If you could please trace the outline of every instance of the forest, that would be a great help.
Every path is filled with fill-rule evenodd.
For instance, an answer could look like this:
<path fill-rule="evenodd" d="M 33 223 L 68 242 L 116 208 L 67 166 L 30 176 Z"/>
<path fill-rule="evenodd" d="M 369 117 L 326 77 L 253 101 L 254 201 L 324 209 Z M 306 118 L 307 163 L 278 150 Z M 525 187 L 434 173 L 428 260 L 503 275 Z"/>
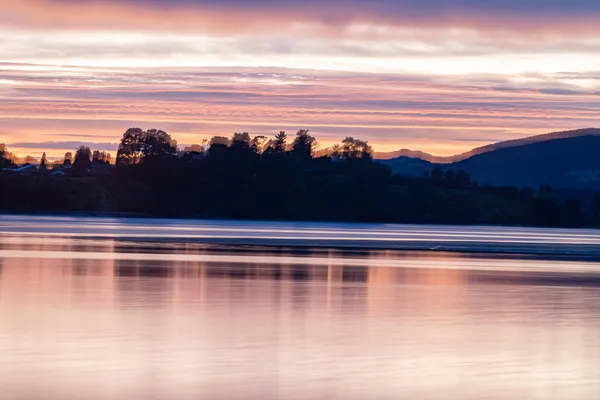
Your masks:
<path fill-rule="evenodd" d="M 0 211 L 19 213 L 83 213 L 87 214 L 195 218 L 334 221 L 405 223 L 520 225 L 555 227 L 600 227 L 600 193 L 592 191 L 567 191 L 545 185 L 535 188 L 510 186 L 498 187 L 481 185 L 464 172 L 436 167 L 419 178 L 393 174 L 390 169 L 372 158 L 373 151 L 367 142 L 349 137 L 320 156 L 316 152 L 316 139 L 307 130 L 300 130 L 292 138 L 282 131 L 272 139 L 237 132 L 231 137 L 216 136 L 203 146 L 197 144 L 178 151 L 177 142 L 163 130 L 131 128 L 122 135 L 114 164 L 109 154 L 81 146 L 74 154 L 68 153 L 62 162 L 50 165 L 44 156 L 39 164 L 22 173 L 12 163 L 6 147 L 0 147 Z"/>

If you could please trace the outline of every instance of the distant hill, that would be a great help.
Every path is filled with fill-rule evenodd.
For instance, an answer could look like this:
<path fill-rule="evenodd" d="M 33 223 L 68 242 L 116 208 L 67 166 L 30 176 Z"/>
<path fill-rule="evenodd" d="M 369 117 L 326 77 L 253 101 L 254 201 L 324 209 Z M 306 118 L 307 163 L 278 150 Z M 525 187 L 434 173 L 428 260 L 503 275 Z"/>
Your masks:
<path fill-rule="evenodd" d="M 429 170 L 435 167 L 437 165 L 428 161 L 418 158 L 413 158 L 401 156 L 390 160 L 385 160 L 381 162 L 389 166 L 393 172 L 400 173 L 405 175 L 416 176 L 423 176 L 425 170 Z"/>
<path fill-rule="evenodd" d="M 377 160 L 390 160 L 400 158 L 407 158 L 420 159 L 431 163 L 444 164 L 455 162 L 463 159 L 460 155 L 450 156 L 435 156 L 425 152 L 421 151 L 417 151 L 406 149 L 396 150 L 398 151 L 386 152 L 373 152 L 373 158 Z"/>
<path fill-rule="evenodd" d="M 446 169 L 462 170 L 468 172 L 472 178 L 482 184 L 527 186 L 536 187 L 543 184 L 549 184 L 555 188 L 586 189 L 600 189 L 600 137 L 597 130 L 580 130 L 546 135 L 523 139 L 521 143 L 526 143 L 517 146 L 503 145 L 504 142 L 498 143 L 496 148 L 455 163 L 447 164 L 434 164 L 423 160 L 404 157 L 381 161 L 392 168 L 392 172 L 415 176 L 422 176 L 425 170 L 439 167 Z M 597 132 L 594 134 L 580 136 L 586 132 Z M 540 142 L 540 137 L 550 138 Z"/>
<path fill-rule="evenodd" d="M 600 129 L 592 128 L 557 132 L 532 136 L 524 138 L 505 141 L 500 142 L 476 148 L 464 153 L 452 156 L 436 156 L 420 151 L 415 151 L 406 149 L 390 152 L 374 152 L 374 158 L 380 160 L 388 160 L 400 157 L 405 157 L 416 158 L 438 164 L 449 164 L 462 161 L 474 156 L 497 150 L 504 148 L 515 147 L 524 145 L 552 140 L 593 135 L 600 135 Z"/>
<path fill-rule="evenodd" d="M 477 182 L 498 185 L 537 186 L 546 183 L 558 188 L 595 188 L 600 189 L 600 136 L 592 135 L 555 139 L 515 147 L 507 147 L 477 155 L 457 163 L 451 164 L 451 168 L 464 170 L 470 174 Z"/>

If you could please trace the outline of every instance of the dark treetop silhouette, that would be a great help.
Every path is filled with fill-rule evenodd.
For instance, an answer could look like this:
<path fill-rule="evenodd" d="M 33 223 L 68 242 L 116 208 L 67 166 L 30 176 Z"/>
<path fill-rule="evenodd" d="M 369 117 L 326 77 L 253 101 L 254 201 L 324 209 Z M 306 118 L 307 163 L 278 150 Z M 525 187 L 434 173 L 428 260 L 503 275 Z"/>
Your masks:
<path fill-rule="evenodd" d="M 115 165 L 110 165 L 110 155 L 84 146 L 77 149 L 74 157 L 68 152 L 62 162 L 54 163 L 54 168 L 30 168 L 22 172 L 12 168 L 5 146 L 0 147 L 0 162 L 4 168 L 0 176 L 0 210 L 15 212 L 65 212 L 120 213 L 156 216 L 212 218 L 234 218 L 472 224 L 512 224 L 550 226 L 600 226 L 600 198 L 595 191 L 560 191 L 543 184 L 539 189 L 486 186 L 473 181 L 466 172 L 434 166 L 417 177 L 393 174 L 388 166 L 373 160 L 371 147 L 364 141 L 349 136 L 322 157 L 313 157 L 317 140 L 306 130 L 299 130 L 289 144 L 286 132 L 280 132 L 272 141 L 263 136 L 252 137 L 247 133 L 235 133 L 231 138 L 214 136 L 206 146 L 194 145 L 178 152 L 176 142 L 164 131 L 133 128 L 126 131 L 120 142 Z"/>

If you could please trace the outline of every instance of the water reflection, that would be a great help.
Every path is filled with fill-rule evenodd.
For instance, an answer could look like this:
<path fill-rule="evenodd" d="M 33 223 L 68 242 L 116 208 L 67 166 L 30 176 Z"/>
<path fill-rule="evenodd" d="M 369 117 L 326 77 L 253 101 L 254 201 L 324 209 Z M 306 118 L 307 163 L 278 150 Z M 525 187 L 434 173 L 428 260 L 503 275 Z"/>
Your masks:
<path fill-rule="evenodd" d="M 503 253 L 537 254 L 600 259 L 600 231 L 592 229 L 547 229 L 515 227 L 461 226 L 330 223 L 304 223 L 248 221 L 168 220 L 114 218 L 5 216 L 0 218 L 0 243 L 23 240 L 30 241 L 36 237 L 43 242 L 58 241 L 57 236 L 82 239 L 105 238 L 139 240 L 154 240 L 157 248 L 168 249 L 179 241 L 195 241 L 209 243 L 244 245 L 291 246 L 303 245 L 309 247 L 384 248 L 481 252 L 491 251 Z"/>
<path fill-rule="evenodd" d="M 151 246 L 110 240 L 84 242 L 63 239 L 44 243 L 26 241 L 0 250 L 66 254 L 81 253 L 77 258 L 0 257 L 0 386 L 3 399 L 201 399 L 315 399 L 319 398 L 362 399 L 370 398 L 477 399 L 484 397 L 499 399 L 595 399 L 600 390 L 600 344 L 596 338 L 600 326 L 599 287 L 595 284 L 583 285 L 557 261 L 522 260 L 523 265 L 537 265 L 533 270 L 492 270 L 508 260 L 475 259 L 458 254 L 435 254 L 376 251 L 359 253 L 309 249 L 299 254 L 283 249 L 227 249 L 182 244 L 173 245 L 175 255 L 203 256 L 196 258 L 135 259 L 136 254 L 151 254 Z M 231 256 L 232 262 L 206 257 L 212 255 Z M 598 264 L 588 264 L 583 270 L 598 270 Z M 470 268 L 441 268 L 466 263 Z M 161 248 L 159 254 L 170 255 L 173 251 Z M 96 254 L 120 254 L 103 258 Z"/>

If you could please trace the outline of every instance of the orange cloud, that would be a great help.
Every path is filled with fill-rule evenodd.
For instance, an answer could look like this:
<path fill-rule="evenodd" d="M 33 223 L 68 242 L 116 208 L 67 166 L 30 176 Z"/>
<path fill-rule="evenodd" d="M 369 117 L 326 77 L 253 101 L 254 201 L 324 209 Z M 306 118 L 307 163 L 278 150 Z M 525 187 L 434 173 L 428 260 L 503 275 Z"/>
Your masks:
<path fill-rule="evenodd" d="M 0 95 L 0 142 L 16 143 L 75 140 L 97 142 L 115 142 L 129 126 L 157 127 L 169 131 L 182 143 L 195 143 L 214 135 L 229 135 L 235 131 L 247 131 L 258 134 L 307 128 L 314 132 L 324 147 L 350 134 L 368 140 L 379 150 L 420 145 L 419 149 L 439 154 L 444 154 L 499 140 L 556 130 L 598 125 L 600 118 L 597 113 L 598 100 L 593 90 L 587 91 L 543 80 L 524 86 L 514 86 L 498 77 L 474 76 L 457 83 L 446 77 L 431 77 L 289 70 L 236 69 L 183 69 L 179 68 L 115 69 L 46 67 L 42 72 L 35 66 L 12 66 L 0 72 L 0 81 L 11 82 Z"/>

